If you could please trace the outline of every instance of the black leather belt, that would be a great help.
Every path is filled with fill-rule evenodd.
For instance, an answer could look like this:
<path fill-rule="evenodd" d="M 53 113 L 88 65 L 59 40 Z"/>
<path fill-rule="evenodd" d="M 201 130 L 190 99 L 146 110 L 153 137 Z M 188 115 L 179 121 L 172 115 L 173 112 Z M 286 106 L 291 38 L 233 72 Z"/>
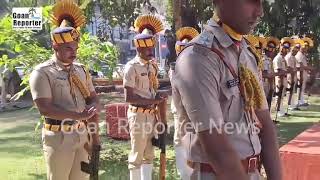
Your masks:
<path fill-rule="evenodd" d="M 67 120 L 65 121 L 48 118 L 45 118 L 45 122 L 46 124 L 55 125 L 72 125 L 76 123 L 76 121 L 74 120 Z M 61 123 L 63 122 L 64 124 Z"/>

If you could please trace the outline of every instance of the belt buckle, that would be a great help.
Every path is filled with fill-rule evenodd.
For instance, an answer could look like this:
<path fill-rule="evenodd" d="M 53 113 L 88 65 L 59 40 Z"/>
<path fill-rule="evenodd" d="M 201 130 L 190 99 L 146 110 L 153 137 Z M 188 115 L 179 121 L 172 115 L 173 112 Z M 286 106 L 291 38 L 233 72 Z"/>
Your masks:
<path fill-rule="evenodd" d="M 67 132 L 71 132 L 69 131 L 73 130 L 74 126 L 72 125 L 63 125 L 61 129 L 63 129 L 63 131 Z"/>
<path fill-rule="evenodd" d="M 256 157 L 251 157 L 253 158 L 249 158 L 248 165 L 248 172 L 246 173 L 252 172 L 257 168 L 258 158 Z"/>

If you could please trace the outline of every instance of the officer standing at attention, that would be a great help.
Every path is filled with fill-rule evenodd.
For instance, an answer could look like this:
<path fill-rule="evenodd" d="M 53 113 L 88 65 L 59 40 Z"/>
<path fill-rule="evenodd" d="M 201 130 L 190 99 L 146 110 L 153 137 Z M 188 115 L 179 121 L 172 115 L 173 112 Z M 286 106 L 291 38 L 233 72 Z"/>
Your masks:
<path fill-rule="evenodd" d="M 192 169 L 187 165 L 187 156 L 186 151 L 182 145 L 181 138 L 184 134 L 183 130 L 184 128 L 182 124 L 180 124 L 180 122 L 178 118 L 177 111 L 173 101 L 172 99 L 171 106 L 171 111 L 173 115 L 174 121 L 174 125 L 175 129 L 174 134 L 174 143 L 176 159 L 176 163 L 177 169 L 180 175 L 181 179 L 187 179 L 188 175 L 189 174 L 190 174 Z M 199 32 L 195 29 L 191 27 L 181 27 L 176 33 L 176 35 L 177 41 L 175 46 L 177 57 L 181 51 L 185 48 L 192 39 L 199 35 Z M 171 67 L 169 73 L 170 81 L 172 81 L 172 74 L 174 71 L 174 64 L 176 63 L 171 63 Z"/>
<path fill-rule="evenodd" d="M 288 80 L 287 87 L 288 106 L 288 109 L 293 110 L 300 110 L 297 105 L 297 98 L 294 92 L 296 88 L 297 82 L 297 61 L 295 57 L 297 53 L 300 49 L 301 44 L 303 44 L 303 41 L 300 39 L 293 39 L 294 44 L 293 45 L 290 52 L 285 56 L 285 58 L 288 68 L 289 68 L 293 71 L 292 72 L 287 74 L 287 82 Z"/>
<path fill-rule="evenodd" d="M 156 106 L 165 101 L 165 98 L 160 97 L 156 99 L 156 95 L 159 85 L 157 77 L 158 73 L 158 69 L 157 65 L 153 60 L 156 41 L 155 40 L 155 34 L 163 30 L 162 22 L 157 17 L 150 15 L 142 15 L 137 18 L 134 23 L 135 29 L 139 34 L 135 36 L 134 41 L 137 51 L 137 56 L 125 65 L 123 84 L 125 89 L 125 101 L 130 104 L 127 115 L 128 117 L 131 141 L 131 150 L 128 159 L 129 163 L 128 167 L 130 171 L 130 180 L 151 180 L 152 176 L 154 153 L 154 148 L 151 141 L 155 134 L 154 131 L 154 125 L 156 124 L 157 118 Z"/>
<path fill-rule="evenodd" d="M 268 179 L 281 180 L 281 171 L 279 154 L 275 128 L 272 122 L 266 99 L 263 93 L 263 85 L 259 78 L 258 61 L 254 54 L 250 51 L 247 42 L 243 39 L 243 35 L 248 34 L 255 26 L 259 18 L 263 15 L 262 6 L 262 1 L 215 0 L 215 17 L 210 20 L 201 34 L 192 40 L 188 46 L 180 54 L 177 60 L 172 82 L 173 96 L 180 123 L 188 123 L 192 128 L 186 128 L 187 132 L 182 138 L 182 143 L 187 150 L 188 158 L 188 165 L 193 169 L 189 179 L 198 180 L 227 179 L 232 180 L 255 180 L 261 178 L 259 171 L 260 163 L 264 165 Z M 236 130 L 238 126 L 247 128 Z"/>
<path fill-rule="evenodd" d="M 273 65 L 275 73 L 277 73 L 275 77 L 276 93 L 276 106 L 277 116 L 281 117 L 285 116 L 289 116 L 288 115 L 285 111 L 283 105 L 283 99 L 286 92 L 287 82 L 287 73 L 290 72 L 286 62 L 285 57 L 290 51 L 292 44 L 293 46 L 293 41 L 290 37 L 285 37 L 281 39 L 280 47 L 280 51 L 273 61 Z"/>
<path fill-rule="evenodd" d="M 47 180 L 89 180 L 89 175 L 81 171 L 81 161 L 89 162 L 90 143 L 100 147 L 100 140 L 95 138 L 95 142 L 91 141 L 86 126 L 87 123 L 93 123 L 93 118 L 98 111 L 98 106 L 99 102 L 88 71 L 82 64 L 75 63 L 80 35 L 79 28 L 85 24 L 85 18 L 80 8 L 71 0 L 59 1 L 53 8 L 52 20 L 54 25 L 58 27 L 53 30 L 51 34 L 53 45 L 54 53 L 53 57 L 49 60 L 36 66 L 30 77 L 30 86 L 33 99 L 40 112 L 45 118 L 44 127 L 42 133 L 42 137 L 44 154 L 47 167 Z"/>
<path fill-rule="evenodd" d="M 314 46 L 313 40 L 307 37 L 302 38 L 302 39 L 304 42 L 301 47 L 299 52 L 296 54 L 296 58 L 298 63 L 297 66 L 299 70 L 297 74 L 298 82 L 298 106 L 301 107 L 305 107 L 309 105 L 309 104 L 305 102 L 305 100 L 304 96 L 307 82 L 308 78 L 308 71 L 312 70 L 312 67 L 308 66 L 307 56 L 306 55 L 308 50 Z"/>
<path fill-rule="evenodd" d="M 273 95 L 275 91 L 275 84 L 274 80 L 275 78 L 275 74 L 273 66 L 273 60 L 277 53 L 277 47 L 279 46 L 280 42 L 281 41 L 274 37 L 267 37 L 266 40 L 266 45 L 264 49 L 264 54 L 263 58 L 264 64 L 264 70 L 266 77 L 269 80 L 264 81 L 264 84 L 267 84 L 267 88 L 265 90 L 266 95 L 269 108 L 271 111 L 271 105 L 273 97 Z M 268 83 L 265 82 L 268 81 Z"/>

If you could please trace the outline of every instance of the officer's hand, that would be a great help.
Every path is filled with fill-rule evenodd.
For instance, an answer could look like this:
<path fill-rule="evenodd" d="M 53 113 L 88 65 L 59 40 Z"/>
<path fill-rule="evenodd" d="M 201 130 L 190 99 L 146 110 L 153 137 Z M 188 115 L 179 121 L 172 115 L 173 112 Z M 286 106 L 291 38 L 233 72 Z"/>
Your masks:
<path fill-rule="evenodd" d="M 86 109 L 89 109 L 93 107 L 98 111 L 96 112 L 100 112 L 100 105 L 95 103 L 91 103 L 93 104 L 86 105 Z"/>
<path fill-rule="evenodd" d="M 168 98 L 168 93 L 166 92 L 158 92 L 158 96 L 161 98 Z"/>
<path fill-rule="evenodd" d="M 87 108 L 83 110 L 84 111 L 79 114 L 80 118 L 79 116 L 78 120 L 87 120 L 94 116 L 97 112 L 97 109 L 93 107 L 92 107 L 88 109 Z"/>
<path fill-rule="evenodd" d="M 159 104 L 160 104 L 167 99 L 165 98 L 159 97 L 161 98 L 158 98 L 154 100 L 154 104 L 158 105 Z"/>

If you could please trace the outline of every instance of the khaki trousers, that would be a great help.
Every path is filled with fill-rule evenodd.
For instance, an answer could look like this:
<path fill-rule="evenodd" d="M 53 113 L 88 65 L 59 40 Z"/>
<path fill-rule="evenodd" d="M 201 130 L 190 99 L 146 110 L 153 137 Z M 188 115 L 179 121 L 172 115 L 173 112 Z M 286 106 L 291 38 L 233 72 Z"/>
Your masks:
<path fill-rule="evenodd" d="M 270 86 L 268 81 L 264 81 L 266 82 L 263 82 L 263 86 L 265 95 L 267 98 L 270 90 Z"/>
<path fill-rule="evenodd" d="M 89 175 L 81 171 L 80 161 L 89 162 L 88 156 L 89 158 L 88 152 L 85 150 L 84 145 L 89 142 L 88 133 L 85 127 L 69 132 L 63 132 L 61 131 L 57 132 L 49 131 L 45 129 L 42 130 L 42 137 L 44 154 L 47 167 L 47 180 L 89 180 Z"/>
<path fill-rule="evenodd" d="M 154 155 L 154 148 L 152 144 L 152 139 L 154 136 L 154 127 L 156 119 L 155 118 L 155 114 L 146 113 L 142 113 L 138 112 L 134 113 L 129 110 L 128 113 L 128 119 L 131 141 L 131 150 L 128 157 L 128 161 L 129 163 L 128 168 L 131 169 L 135 169 L 140 168 L 142 164 L 151 164 L 153 163 Z"/>

